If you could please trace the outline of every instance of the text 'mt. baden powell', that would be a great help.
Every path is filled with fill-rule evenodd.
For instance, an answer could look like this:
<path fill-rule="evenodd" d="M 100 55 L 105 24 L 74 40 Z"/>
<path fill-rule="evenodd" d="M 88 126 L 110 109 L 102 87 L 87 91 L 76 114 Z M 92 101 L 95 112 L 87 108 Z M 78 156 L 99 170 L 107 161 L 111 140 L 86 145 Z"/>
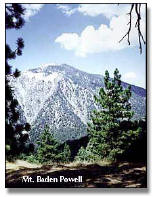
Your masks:
<path fill-rule="evenodd" d="M 82 183 L 82 176 L 79 176 L 74 178 L 70 177 L 72 178 L 69 177 L 59 176 L 59 178 L 56 177 L 56 178 L 48 176 L 46 177 L 45 178 L 40 176 L 36 176 L 36 180 L 35 181 L 32 177 L 28 176 L 23 176 L 22 178 L 22 182 L 34 183 L 35 182 L 50 182 L 55 183 L 53 182 L 58 182 L 62 183 L 63 181 L 63 183 L 70 182 L 78 182 Z"/>

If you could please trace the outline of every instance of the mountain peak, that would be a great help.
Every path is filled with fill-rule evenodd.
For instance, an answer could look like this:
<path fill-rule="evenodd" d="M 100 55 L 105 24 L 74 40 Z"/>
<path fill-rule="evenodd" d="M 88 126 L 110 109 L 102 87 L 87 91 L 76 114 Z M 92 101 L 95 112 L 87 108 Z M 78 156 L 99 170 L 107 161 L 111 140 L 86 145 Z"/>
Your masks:
<path fill-rule="evenodd" d="M 41 72 L 48 73 L 53 72 L 57 70 L 59 72 L 68 71 L 72 70 L 70 71 L 78 70 L 79 72 L 79 70 L 69 65 L 65 64 L 49 63 L 45 64 L 43 64 L 38 67 L 30 69 L 24 72 L 30 72 L 28 71 L 35 73 Z"/>
<path fill-rule="evenodd" d="M 49 125 L 57 137 L 65 141 L 69 139 L 75 139 L 85 135 L 86 127 L 87 122 L 90 120 L 90 115 L 93 110 L 97 107 L 94 101 L 94 95 L 96 95 L 101 87 L 104 87 L 104 81 L 102 75 L 89 74 L 66 64 L 61 64 L 49 63 L 33 69 L 23 72 L 20 77 L 16 79 L 14 78 L 10 81 L 11 85 L 14 89 L 14 93 L 23 112 L 23 115 L 27 121 L 31 124 L 32 128 L 31 135 L 32 139 L 35 140 L 43 130 L 43 129 L 46 124 Z M 146 91 L 138 87 L 132 86 L 132 99 L 131 97 L 132 108 L 135 112 L 135 118 L 143 117 L 145 114 L 145 95 L 142 93 Z M 128 85 L 123 82 L 124 87 Z"/>
<path fill-rule="evenodd" d="M 61 66 L 61 64 L 53 63 L 46 63 L 48 64 L 43 64 L 38 67 L 42 69 L 49 67 L 47 66 Z"/>

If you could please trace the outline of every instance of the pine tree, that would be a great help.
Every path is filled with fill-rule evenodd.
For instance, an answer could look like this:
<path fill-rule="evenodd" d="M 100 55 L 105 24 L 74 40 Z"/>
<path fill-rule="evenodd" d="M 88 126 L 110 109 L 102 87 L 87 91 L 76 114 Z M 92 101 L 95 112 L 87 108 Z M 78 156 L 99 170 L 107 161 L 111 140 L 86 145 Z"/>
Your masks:
<path fill-rule="evenodd" d="M 14 94 L 13 89 L 10 85 L 9 82 L 9 77 L 11 76 L 15 78 L 19 77 L 20 73 L 18 69 L 12 71 L 10 63 L 9 65 L 9 60 L 13 60 L 14 59 L 18 56 L 22 55 L 22 50 L 24 47 L 24 43 L 22 38 L 18 38 L 16 44 L 17 46 L 15 50 L 12 50 L 8 44 L 6 44 L 5 71 L 5 103 L 6 115 L 5 113 L 6 121 L 5 119 L 6 125 L 6 146 L 7 156 L 13 155 L 17 155 L 25 149 L 25 144 L 28 138 L 28 132 L 30 130 L 30 126 L 28 123 L 22 124 L 20 123 L 19 119 L 20 115 L 18 107 L 18 103 L 17 99 L 14 98 Z M 23 20 L 24 11 L 23 7 L 19 4 L 6 4 L 6 29 L 21 29 L 24 24 L 24 18 Z M 32 151 L 33 148 L 32 144 L 30 144 L 31 149 Z M 27 131 L 27 132 L 23 132 L 24 130 Z"/>
<path fill-rule="evenodd" d="M 64 144 L 64 149 L 61 145 L 54 137 L 52 133 L 50 133 L 49 128 L 50 127 L 46 126 L 43 133 L 41 134 L 40 139 L 38 142 L 37 157 L 37 158 L 40 163 L 55 162 L 64 162 L 69 161 L 70 155 L 71 154 L 70 151 L 69 146 L 66 144 Z"/>
<path fill-rule="evenodd" d="M 79 161 L 84 162 L 88 161 L 88 156 L 90 155 L 87 154 L 87 150 L 83 147 L 81 147 L 78 152 L 75 158 L 75 161 Z"/>
<path fill-rule="evenodd" d="M 105 88 L 100 88 L 99 95 L 94 97 L 96 103 L 99 107 L 99 110 L 94 110 L 91 116 L 91 121 L 88 125 L 87 131 L 89 135 L 90 140 L 88 145 L 86 149 L 90 149 L 93 154 L 100 159 L 105 158 L 115 159 L 118 154 L 122 154 L 124 150 L 124 142 L 127 137 L 127 133 L 120 129 L 120 125 L 122 121 L 130 121 L 134 113 L 131 110 L 131 104 L 129 100 L 131 96 L 131 86 L 129 86 L 125 89 L 123 89 L 121 81 L 121 76 L 117 68 L 114 72 L 114 77 L 112 80 L 109 76 L 109 72 L 107 70 L 105 73 L 104 82 Z M 90 144 L 90 148 L 88 147 Z"/>
<path fill-rule="evenodd" d="M 66 162 L 65 163 L 69 162 L 71 157 L 71 153 L 70 148 L 68 144 L 64 143 L 64 147 L 62 151 L 62 162 Z"/>

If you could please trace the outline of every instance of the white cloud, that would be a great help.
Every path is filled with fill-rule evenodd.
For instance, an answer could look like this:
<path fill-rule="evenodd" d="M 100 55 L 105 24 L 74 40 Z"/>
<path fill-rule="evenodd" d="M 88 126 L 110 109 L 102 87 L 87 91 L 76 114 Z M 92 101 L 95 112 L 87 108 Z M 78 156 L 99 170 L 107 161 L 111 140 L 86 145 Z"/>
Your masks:
<path fill-rule="evenodd" d="M 136 83 L 137 75 L 133 72 L 127 72 L 129 73 L 125 73 L 122 77 L 122 81 L 129 82 L 127 83 L 135 84 Z"/>
<path fill-rule="evenodd" d="M 68 50 L 72 50 L 77 48 L 79 44 L 79 38 L 78 34 L 74 33 L 64 33 L 56 39 L 55 42 L 60 43 L 62 47 Z"/>
<path fill-rule="evenodd" d="M 62 4 L 57 4 L 57 9 L 61 10 L 62 12 L 63 13 L 67 15 L 67 16 L 71 16 L 73 14 L 78 10 L 74 8 L 73 10 L 70 6 Z"/>
<path fill-rule="evenodd" d="M 93 17 L 100 15 L 104 15 L 106 17 L 110 19 L 110 18 L 114 16 L 118 16 L 124 13 L 128 13 L 130 5 L 128 4 L 123 4 L 125 5 L 119 4 L 121 5 L 115 4 L 79 4 L 79 6 L 75 8 L 71 8 L 68 4 L 57 4 L 57 8 L 61 10 L 65 15 L 70 16 L 75 13 L 78 12 L 84 14 L 82 15 L 87 15 Z"/>
<path fill-rule="evenodd" d="M 110 23 L 109 26 L 102 24 L 101 24 L 96 30 L 94 26 L 88 26 L 82 31 L 80 35 L 76 33 L 64 33 L 60 35 L 60 36 L 56 38 L 55 42 L 60 44 L 61 46 L 67 50 L 73 50 L 77 56 L 85 57 L 89 54 L 98 53 L 106 51 L 110 51 L 121 50 L 125 48 L 134 46 L 138 45 L 138 42 L 137 29 L 134 27 L 136 19 L 135 15 L 132 16 L 133 24 L 132 23 L 132 28 L 130 33 L 130 37 L 131 45 L 129 46 L 127 42 L 127 38 L 126 38 L 121 42 L 119 44 L 119 40 L 124 36 L 128 29 L 129 16 L 125 14 L 121 14 L 120 16 L 114 16 L 110 19 Z M 141 27 L 143 35 L 145 34 L 145 24 L 144 17 L 141 22 Z"/>
<path fill-rule="evenodd" d="M 42 4 L 22 4 L 22 5 L 26 10 L 25 9 L 25 13 L 24 17 L 25 21 L 29 21 L 30 17 L 31 17 L 37 14 L 44 5 Z"/>
<path fill-rule="evenodd" d="M 108 4 L 81 4 L 78 8 L 77 10 L 83 14 L 85 15 L 92 16 L 94 17 L 99 15 L 103 15 L 108 18 L 110 19 L 111 17 L 115 16 L 119 16 L 120 14 L 127 13 L 129 8 L 129 5 L 128 4 L 124 5 L 110 4 L 112 5 Z"/>
<path fill-rule="evenodd" d="M 123 79 L 127 80 L 130 79 L 136 79 L 136 74 L 133 72 L 127 72 L 129 73 L 125 73 L 123 76 Z"/>
<path fill-rule="evenodd" d="M 63 14 L 68 15 L 66 16 L 71 16 L 73 14 L 77 12 L 84 14 L 82 15 L 87 15 L 93 17 L 100 16 L 98 15 L 103 15 L 107 18 L 110 19 L 114 16 L 117 16 L 124 15 L 128 14 L 130 10 L 131 4 L 79 4 L 77 7 L 73 8 L 68 4 L 57 4 L 57 9 L 61 10 Z M 141 4 L 141 14 L 144 18 L 145 14 L 145 4 Z"/>

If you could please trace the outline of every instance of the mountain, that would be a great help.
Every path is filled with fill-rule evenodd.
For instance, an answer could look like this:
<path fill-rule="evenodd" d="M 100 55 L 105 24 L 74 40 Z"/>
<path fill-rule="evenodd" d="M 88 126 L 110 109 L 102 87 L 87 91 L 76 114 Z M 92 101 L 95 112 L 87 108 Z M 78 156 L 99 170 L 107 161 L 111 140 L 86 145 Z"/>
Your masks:
<path fill-rule="evenodd" d="M 98 107 L 94 104 L 93 95 L 97 94 L 100 87 L 104 87 L 104 79 L 102 75 L 92 74 L 84 72 L 65 64 L 59 65 L 53 65 L 47 65 L 32 69 L 22 72 L 20 77 L 16 78 L 10 77 L 10 85 L 13 87 L 15 96 L 19 103 L 21 110 L 22 116 L 22 120 L 26 120 L 28 122 L 32 125 L 32 129 L 30 133 L 30 137 L 31 141 L 36 141 L 43 129 L 46 124 L 50 127 L 55 136 L 58 140 L 63 141 L 77 139 L 81 137 L 86 136 L 86 124 L 90 119 L 90 115 L 93 110 Z M 132 95 L 131 99 L 132 107 L 135 113 L 134 118 L 137 119 L 141 118 L 145 116 L 146 106 L 146 93 L 145 89 L 136 86 L 132 86 Z M 122 82 L 123 87 L 127 87 L 127 83 Z"/>

